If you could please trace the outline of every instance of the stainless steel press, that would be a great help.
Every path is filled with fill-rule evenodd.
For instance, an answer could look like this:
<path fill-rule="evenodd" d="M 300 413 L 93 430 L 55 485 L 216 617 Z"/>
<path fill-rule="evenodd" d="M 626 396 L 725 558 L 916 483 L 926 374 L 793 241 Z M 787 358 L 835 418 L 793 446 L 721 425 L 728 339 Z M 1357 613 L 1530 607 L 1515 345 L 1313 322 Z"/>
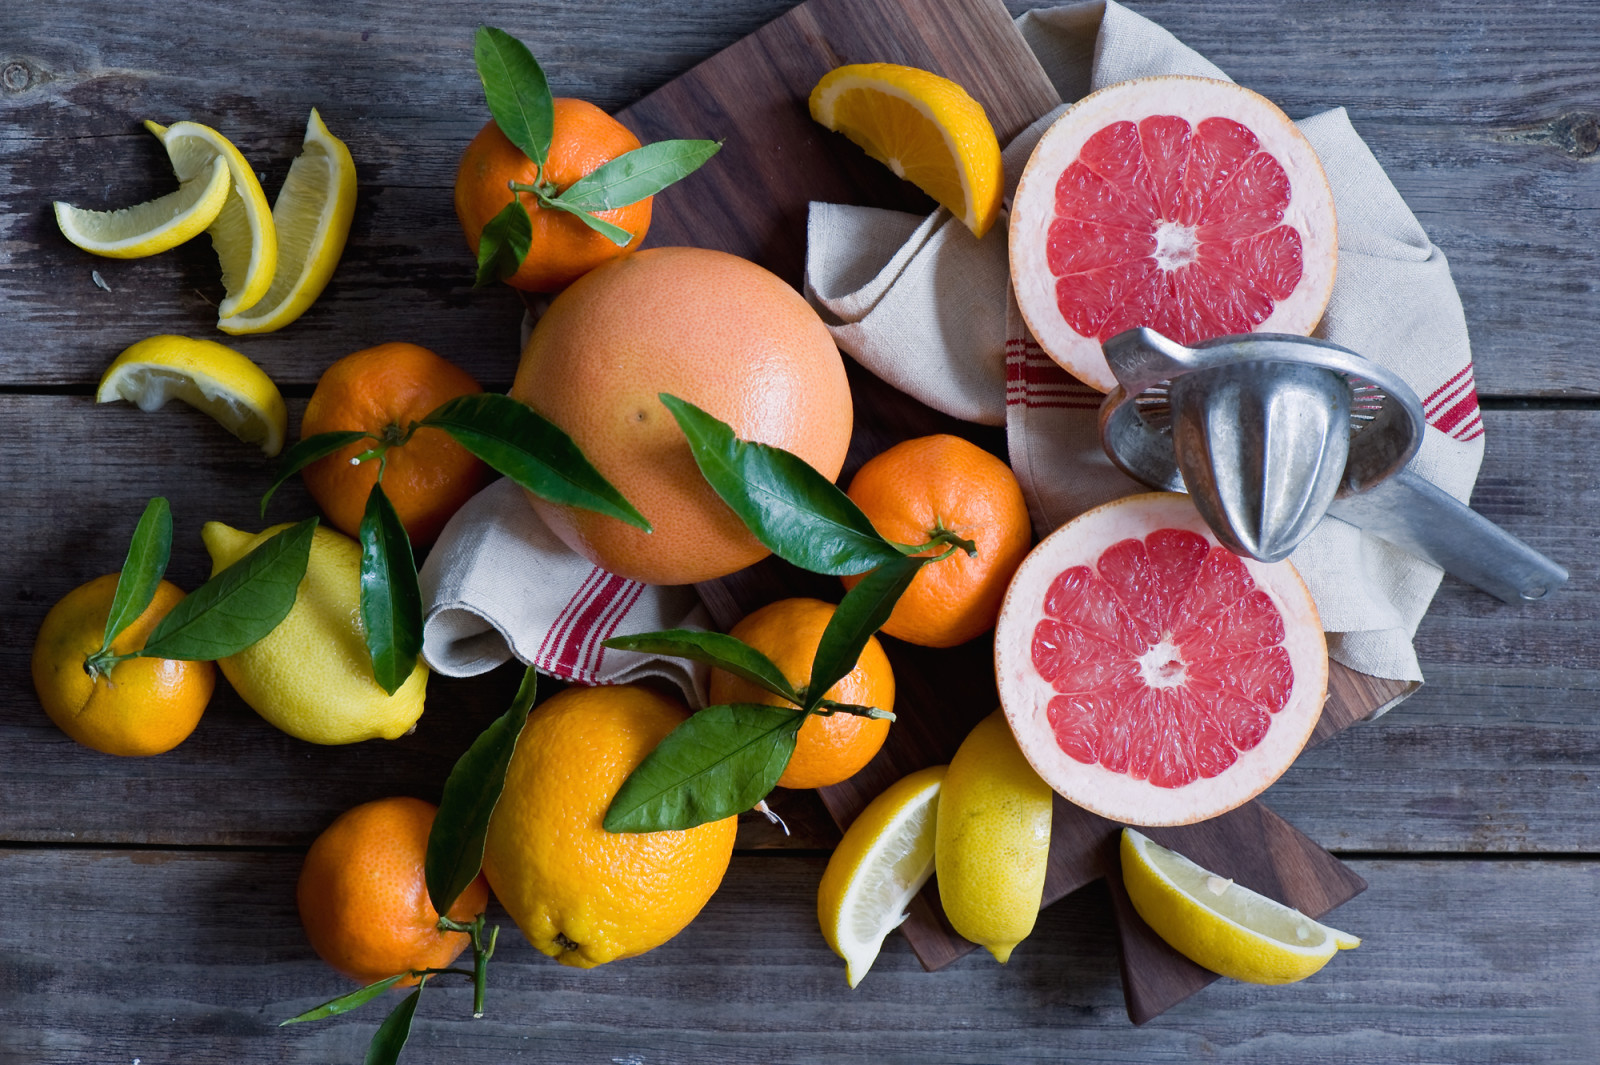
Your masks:
<path fill-rule="evenodd" d="M 1566 571 L 1406 467 L 1420 446 L 1425 426 L 1421 402 L 1400 377 L 1341 346 L 1300 336 L 1259 334 L 1223 337 L 1188 348 L 1147 327 L 1121 333 L 1104 344 L 1105 357 L 1119 384 L 1101 405 L 1099 424 L 1102 443 L 1114 463 L 1128 475 L 1154 488 L 1188 492 L 1217 537 L 1235 552 L 1270 562 L 1285 558 L 1328 513 L 1409 551 L 1507 602 L 1539 599 L 1567 580 Z"/>

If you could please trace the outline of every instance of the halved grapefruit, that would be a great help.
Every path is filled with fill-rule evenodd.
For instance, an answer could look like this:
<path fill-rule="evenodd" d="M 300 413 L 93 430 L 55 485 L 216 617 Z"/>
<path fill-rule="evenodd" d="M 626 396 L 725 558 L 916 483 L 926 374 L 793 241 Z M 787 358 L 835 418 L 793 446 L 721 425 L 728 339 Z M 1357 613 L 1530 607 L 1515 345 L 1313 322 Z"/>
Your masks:
<path fill-rule="evenodd" d="M 996 671 L 1002 706 L 1023 753 L 1040 776 L 1065 798 L 1105 818 L 1137 826 L 1188 824 L 1221 814 L 1260 793 L 1294 761 L 1321 715 L 1328 675 L 1325 641 L 1314 602 L 1289 562 L 1267 564 L 1235 555 L 1219 544 L 1186 495 L 1152 492 L 1120 499 L 1079 516 L 1042 541 L 1025 560 L 1010 585 L 996 631 Z"/>
<path fill-rule="evenodd" d="M 1101 352 L 1101 342 L 1127 329 L 1145 325 L 1189 346 L 1218 336 L 1260 331 L 1307 335 L 1317 326 L 1332 291 L 1338 238 L 1331 192 L 1313 148 L 1285 114 L 1265 97 L 1230 82 L 1176 75 L 1130 80 L 1097 91 L 1071 107 L 1046 132 L 1030 157 L 1013 201 L 1009 227 L 1010 271 L 1022 316 L 1041 347 L 1069 373 L 1105 392 L 1116 385 Z"/>

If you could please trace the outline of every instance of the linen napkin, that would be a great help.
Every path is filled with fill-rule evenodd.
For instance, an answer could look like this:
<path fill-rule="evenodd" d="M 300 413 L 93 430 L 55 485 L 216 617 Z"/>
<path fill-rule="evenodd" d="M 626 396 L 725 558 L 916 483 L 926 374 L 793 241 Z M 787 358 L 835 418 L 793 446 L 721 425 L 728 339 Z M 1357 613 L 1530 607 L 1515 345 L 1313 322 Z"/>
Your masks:
<path fill-rule="evenodd" d="M 888 382 L 956 418 L 1006 426 L 1011 461 L 1027 496 L 1036 533 L 1041 537 L 1081 511 L 1144 488 L 1115 470 L 1099 445 L 1096 416 L 1103 395 L 1062 371 L 1033 341 L 1010 294 L 1004 219 L 979 241 L 945 209 L 925 218 L 874 209 L 814 203 L 808 221 L 806 293 L 824 315 L 839 346 Z M 1297 123 L 1316 150 L 1332 187 L 1339 228 L 1338 277 L 1318 335 L 1398 372 L 1424 400 L 1428 429 L 1411 469 L 1465 502 L 1476 478 L 1483 447 L 1465 318 L 1444 256 L 1430 241 L 1340 107 Z M 1410 641 L 1443 576 L 1440 569 L 1338 519 L 1326 518 L 1291 556 L 1317 603 L 1333 658 L 1364 673 L 1418 684 L 1423 677 Z M 1067 102 L 1121 80 L 1158 74 L 1227 75 L 1153 22 L 1109 0 L 1027 12 L 1016 23 L 1043 68 Z M 1036 142 L 1063 108 L 1042 117 L 1003 151 L 1009 197 Z"/>

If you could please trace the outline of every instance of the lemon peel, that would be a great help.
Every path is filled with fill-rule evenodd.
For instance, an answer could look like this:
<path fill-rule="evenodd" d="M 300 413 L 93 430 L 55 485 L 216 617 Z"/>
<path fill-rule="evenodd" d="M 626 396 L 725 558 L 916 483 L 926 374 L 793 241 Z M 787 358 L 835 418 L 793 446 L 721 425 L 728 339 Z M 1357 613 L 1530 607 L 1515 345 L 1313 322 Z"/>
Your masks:
<path fill-rule="evenodd" d="M 158 335 L 138 342 L 124 350 L 105 371 L 96 392 L 96 402 L 128 401 L 149 412 L 160 408 L 173 397 L 207 413 L 245 443 L 259 443 L 264 453 L 273 457 L 281 451 L 287 428 L 287 411 L 280 392 L 267 373 L 238 352 L 219 343 L 175 335 Z"/>
<path fill-rule="evenodd" d="M 213 224 L 224 205 L 232 183 L 226 163 L 219 157 L 172 193 L 144 203 L 110 211 L 86 210 L 57 200 L 53 205 L 56 221 L 63 234 L 77 247 L 104 257 L 124 259 L 139 258 L 161 253 L 189 240 Z"/>

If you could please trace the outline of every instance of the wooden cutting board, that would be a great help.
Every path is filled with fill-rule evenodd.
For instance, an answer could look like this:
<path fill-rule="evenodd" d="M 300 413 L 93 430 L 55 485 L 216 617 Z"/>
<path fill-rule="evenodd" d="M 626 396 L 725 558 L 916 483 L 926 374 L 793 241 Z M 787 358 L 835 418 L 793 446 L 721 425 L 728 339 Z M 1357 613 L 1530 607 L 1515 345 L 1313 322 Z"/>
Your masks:
<path fill-rule="evenodd" d="M 810 89 L 828 69 L 851 62 L 889 61 L 933 70 L 962 84 L 982 103 L 1002 144 L 1061 101 L 998 0 L 809 0 L 626 109 L 617 116 L 646 141 L 685 136 L 721 139 L 725 147 L 709 165 L 657 199 L 648 245 L 693 245 L 722 249 L 762 263 L 798 287 L 802 283 L 807 205 L 814 200 L 927 212 L 934 204 L 846 140 L 813 123 L 805 106 Z M 997 706 L 990 645 L 983 639 L 953 650 L 935 651 L 884 640 L 897 675 L 897 722 L 879 756 L 852 780 L 822 791 L 823 801 L 842 828 L 888 784 L 919 767 L 946 762 L 973 725 Z M 1331 855 L 1257 802 L 1201 825 L 1148 834 L 1223 875 L 1319 917 L 1365 888 L 1364 883 Z M 851 362 L 849 368 L 858 421 L 844 478 L 866 459 L 900 440 L 936 432 L 955 432 L 1005 456 L 1003 434 L 941 416 L 883 383 Z M 1217 978 L 1166 948 L 1131 911 L 1115 874 L 1110 881 L 1123 948 L 1124 988 L 1131 1018 L 1142 1023 Z M 1116 869 L 1117 826 L 1058 799 L 1044 899 L 1046 905 Z M 715 620 L 725 628 L 748 611 L 782 597 L 805 594 L 836 601 L 842 591 L 836 581 L 801 572 L 775 559 L 700 590 Z M 1405 687 L 1335 666 L 1318 739 L 1326 738 L 1404 693 Z M 974 949 L 944 923 L 934 883 L 916 901 L 903 931 L 926 968 L 935 969 Z"/>

